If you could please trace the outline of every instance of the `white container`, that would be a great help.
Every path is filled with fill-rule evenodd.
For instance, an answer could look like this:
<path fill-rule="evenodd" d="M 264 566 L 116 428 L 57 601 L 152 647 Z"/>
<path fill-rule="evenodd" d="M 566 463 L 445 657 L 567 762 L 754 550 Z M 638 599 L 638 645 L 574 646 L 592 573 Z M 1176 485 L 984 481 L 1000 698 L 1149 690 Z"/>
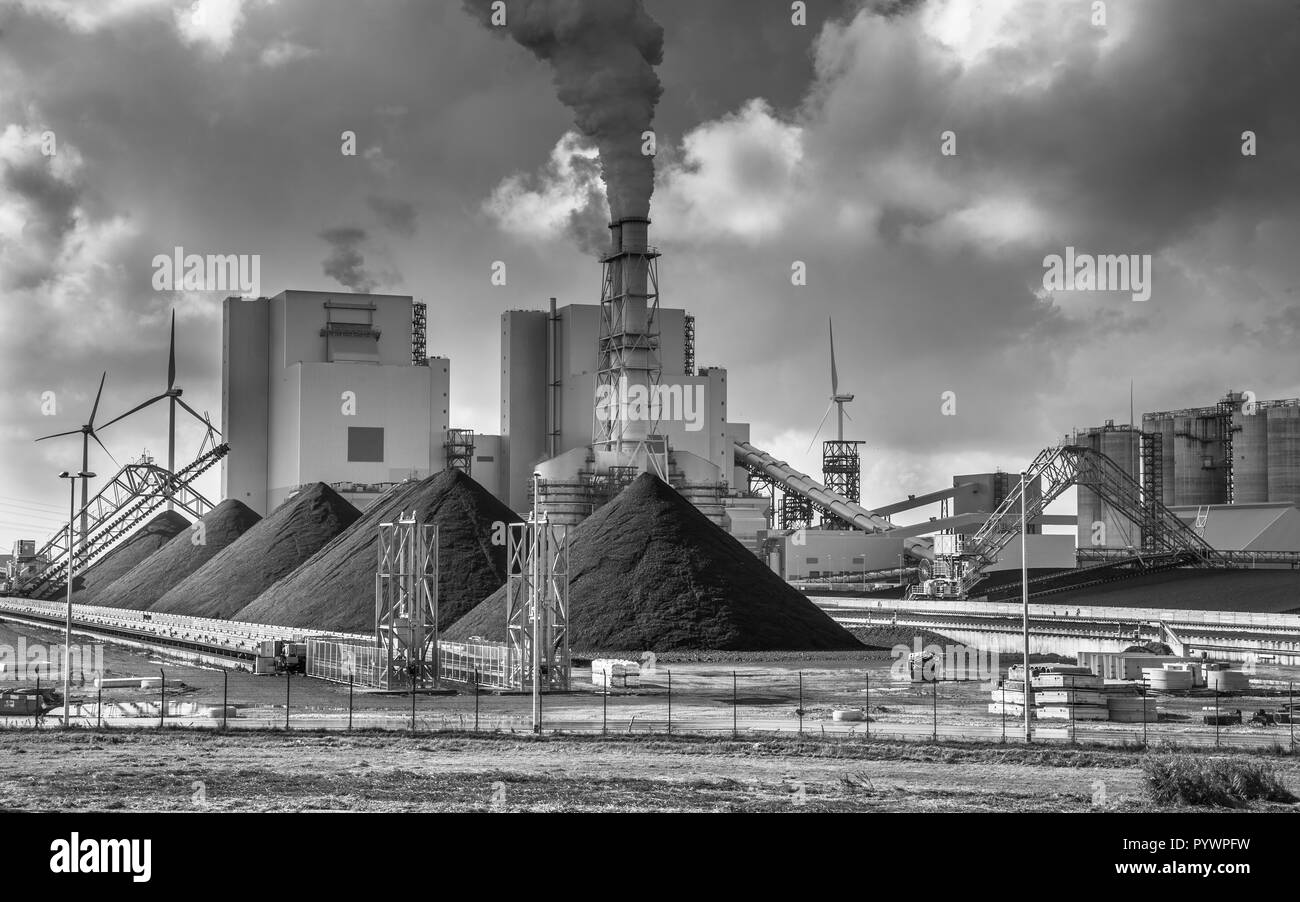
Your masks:
<path fill-rule="evenodd" d="M 1223 670 L 1207 672 L 1207 687 L 1221 691 L 1242 691 L 1248 689 L 1250 681 L 1247 675 L 1241 671 Z"/>

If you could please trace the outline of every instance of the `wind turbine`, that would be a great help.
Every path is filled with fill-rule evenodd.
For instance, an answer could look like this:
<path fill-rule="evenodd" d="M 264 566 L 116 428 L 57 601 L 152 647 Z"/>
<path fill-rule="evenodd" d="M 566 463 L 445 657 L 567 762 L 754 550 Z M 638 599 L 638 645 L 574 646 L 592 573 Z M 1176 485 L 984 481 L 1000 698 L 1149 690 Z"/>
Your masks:
<path fill-rule="evenodd" d="M 116 461 L 98 436 L 95 426 L 95 419 L 106 378 L 106 372 L 103 372 L 88 422 L 79 429 L 45 436 L 36 439 L 37 442 L 81 433 L 83 441 L 83 455 L 81 472 L 89 473 L 89 442 L 92 438 L 117 466 Z M 81 549 L 84 555 L 88 534 L 88 480 L 83 478 L 81 488 Z M 68 551 L 70 556 L 73 551 L 70 544 Z M 111 424 L 104 424 L 103 428 Z"/>
<path fill-rule="evenodd" d="M 824 424 L 832 409 L 837 407 L 837 440 L 842 442 L 844 431 L 843 426 L 845 418 L 853 419 L 845 411 L 844 404 L 853 400 L 855 395 L 848 393 L 840 393 L 838 389 L 838 379 L 835 358 L 833 335 L 833 321 L 828 319 L 830 346 L 830 368 L 832 393 L 829 404 L 816 430 L 808 448 L 809 453 L 817 439 Z"/>
<path fill-rule="evenodd" d="M 160 401 L 169 400 L 168 457 L 167 469 L 170 474 L 175 474 L 175 439 L 176 409 L 178 405 L 205 425 L 207 429 L 220 434 L 211 423 L 181 399 L 184 390 L 175 387 L 176 367 L 175 338 L 175 310 L 172 314 L 169 354 L 167 390 L 161 394 L 143 402 L 125 413 L 109 421 L 105 426 L 115 423 Z M 174 507 L 169 495 L 168 510 L 172 511 Z"/>

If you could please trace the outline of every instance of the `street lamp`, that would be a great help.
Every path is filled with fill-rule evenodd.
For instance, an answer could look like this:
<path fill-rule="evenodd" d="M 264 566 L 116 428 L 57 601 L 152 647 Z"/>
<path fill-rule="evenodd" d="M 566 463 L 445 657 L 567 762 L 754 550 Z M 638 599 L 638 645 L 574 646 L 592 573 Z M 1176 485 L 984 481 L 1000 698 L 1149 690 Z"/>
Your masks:
<path fill-rule="evenodd" d="M 76 519 L 75 503 L 76 487 L 76 480 L 93 478 L 97 475 L 92 472 L 82 471 L 75 473 L 64 471 L 59 474 L 59 478 L 69 480 L 70 492 L 70 500 L 67 550 L 68 554 L 67 575 L 65 637 L 63 663 L 63 724 L 64 728 L 69 727 L 72 608 L 73 582 L 75 559 L 74 523 Z"/>
<path fill-rule="evenodd" d="M 1027 744 L 1032 743 L 1031 704 L 1032 681 L 1030 671 L 1030 640 L 1027 550 L 1026 491 L 1025 474 L 1022 470 L 1020 482 L 1021 572 L 1023 616 L 1023 660 L 1024 682 L 1023 691 L 1025 740 Z"/>

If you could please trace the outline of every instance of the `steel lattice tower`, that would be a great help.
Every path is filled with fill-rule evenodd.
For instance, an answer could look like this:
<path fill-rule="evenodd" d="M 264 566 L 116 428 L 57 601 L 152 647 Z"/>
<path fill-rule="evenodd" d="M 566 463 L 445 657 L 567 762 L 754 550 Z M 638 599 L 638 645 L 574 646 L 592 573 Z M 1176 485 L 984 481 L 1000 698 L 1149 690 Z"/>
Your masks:
<path fill-rule="evenodd" d="M 601 258 L 603 272 L 596 395 L 593 413 L 593 449 L 615 452 L 620 465 L 637 465 L 645 454 L 654 462 L 663 451 L 655 434 L 657 426 L 651 415 L 658 410 L 648 402 L 659 383 L 662 369 L 659 361 L 657 248 L 648 245 L 648 218 L 626 217 L 611 225 L 612 240 L 610 252 Z M 638 395 L 646 401 L 644 409 L 637 407 Z"/>
<path fill-rule="evenodd" d="M 861 470 L 858 446 L 865 442 L 839 439 L 823 441 L 823 450 L 822 471 L 826 487 L 855 503 L 860 502 L 860 492 Z"/>
<path fill-rule="evenodd" d="M 569 534 L 566 526 L 551 523 L 544 517 L 508 525 L 508 569 L 506 603 L 507 649 L 506 678 L 511 687 L 523 690 L 536 686 L 545 690 L 567 691 L 570 686 L 571 663 L 568 632 L 569 616 Z"/>
<path fill-rule="evenodd" d="M 395 522 L 380 523 L 378 539 L 378 564 L 375 587 L 375 633 L 378 644 L 387 651 L 387 688 L 406 686 L 412 689 L 438 685 L 438 580 L 437 529 L 435 525 L 418 523 L 413 513 L 400 515 Z"/>

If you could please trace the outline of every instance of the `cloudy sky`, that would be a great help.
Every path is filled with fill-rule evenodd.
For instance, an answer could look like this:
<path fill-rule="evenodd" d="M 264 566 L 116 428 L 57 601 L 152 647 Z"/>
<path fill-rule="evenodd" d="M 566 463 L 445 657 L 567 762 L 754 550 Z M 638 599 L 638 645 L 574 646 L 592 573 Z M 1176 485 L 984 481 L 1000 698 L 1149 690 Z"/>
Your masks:
<path fill-rule="evenodd" d="M 754 442 L 814 474 L 820 467 L 807 449 L 829 393 L 825 322 L 835 316 L 841 387 L 854 392 L 852 437 L 864 440 L 864 500 L 876 504 L 948 484 L 952 473 L 1018 467 L 1073 427 L 1127 418 L 1130 379 L 1139 411 L 1210 403 L 1231 386 L 1267 398 L 1300 396 L 1300 152 L 1300 10 L 1287 0 L 934 0 L 902 3 L 808 0 L 806 25 L 794 25 L 785 0 L 645 0 L 646 11 L 665 29 L 652 233 L 661 250 L 661 301 L 697 315 L 699 363 L 729 368 L 731 416 L 752 422 Z M 452 358 L 452 423 L 497 432 L 497 328 L 502 309 L 598 300 L 599 271 L 585 250 L 584 227 L 603 215 L 599 176 L 544 63 L 451 3 L 393 0 L 0 0 L 0 548 L 21 534 L 45 539 L 66 499 L 55 472 L 79 465 L 77 437 L 34 445 L 32 438 L 82 424 L 101 371 L 109 371 L 101 422 L 165 387 L 168 311 L 177 309 L 181 384 L 194 407 L 220 414 L 220 294 L 154 291 L 152 257 L 171 252 L 260 254 L 262 293 L 353 285 L 412 295 L 430 304 L 430 351 Z M 1070 246 L 1082 253 L 1151 255 L 1152 297 L 1136 303 L 1128 292 L 1044 291 L 1044 257 Z M 118 462 L 166 449 L 163 410 L 103 432 Z M 180 457 L 192 456 L 201 434 L 185 427 Z M 507 262 L 507 285 L 489 283 L 494 260 Z M 345 130 L 357 133 L 357 155 L 339 152 Z M 57 415 L 41 416 L 42 393 L 55 392 Z M 956 392 L 956 416 L 941 413 L 942 393 Z M 91 466 L 109 474 L 115 467 L 96 448 Z M 807 285 L 790 283 L 794 262 L 806 265 Z M 954 135 L 956 154 L 942 153 L 944 132 Z"/>

